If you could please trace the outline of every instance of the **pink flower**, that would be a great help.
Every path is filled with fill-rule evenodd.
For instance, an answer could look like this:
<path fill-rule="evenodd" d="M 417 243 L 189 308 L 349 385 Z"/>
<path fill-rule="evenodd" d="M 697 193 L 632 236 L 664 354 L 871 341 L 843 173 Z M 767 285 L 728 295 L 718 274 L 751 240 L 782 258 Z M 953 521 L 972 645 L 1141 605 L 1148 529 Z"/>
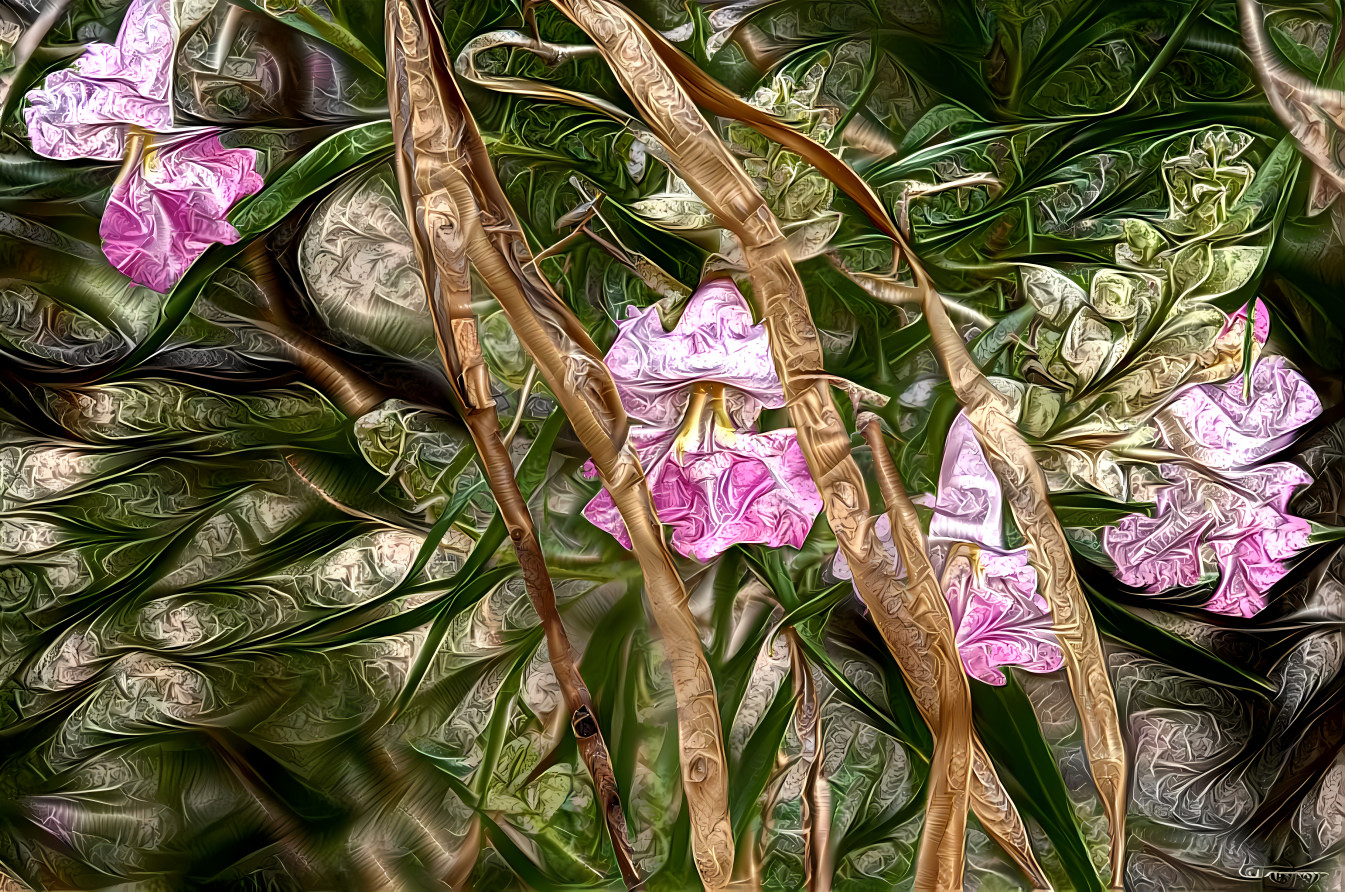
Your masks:
<path fill-rule="evenodd" d="M 1104 548 L 1116 563 L 1118 579 L 1129 585 L 1159 592 L 1179 586 L 1192 586 L 1217 574 L 1220 582 L 1206 610 L 1250 618 L 1266 606 L 1266 591 L 1288 571 L 1286 562 L 1308 544 L 1309 523 L 1287 513 L 1287 504 L 1296 487 L 1312 482 L 1307 472 L 1289 463 L 1272 463 L 1249 471 L 1224 474 L 1227 484 L 1179 464 L 1162 464 L 1162 473 L 1173 482 L 1157 490 L 1155 516 L 1131 515 L 1104 532 Z"/>
<path fill-rule="evenodd" d="M 54 159 L 88 158 L 112 161 L 131 155 L 113 188 L 100 229 L 105 252 L 114 266 L 138 283 L 166 293 L 210 243 L 236 243 L 239 234 L 223 217 L 236 200 L 260 190 L 264 182 L 255 172 L 256 153 L 250 149 L 225 149 L 213 128 L 178 131 L 174 129 L 170 89 L 176 34 L 169 0 L 131 0 L 115 45 L 94 44 L 70 68 L 50 74 L 43 88 L 30 92 L 25 116 L 35 152 Z"/>
<path fill-rule="evenodd" d="M 1026 549 L 1005 550 L 1002 523 L 1002 491 L 967 418 L 960 413 L 949 429 L 926 549 L 951 612 L 963 668 L 974 678 L 993 685 L 1004 685 L 1003 666 L 1016 666 L 1034 672 L 1052 672 L 1063 664 L 1063 655 L 1053 631 L 1048 605 L 1037 591 L 1037 574 L 1028 562 Z M 897 554 L 886 514 L 876 521 L 875 530 L 890 554 Z M 839 552 L 832 569 L 839 578 L 851 578 L 848 562 Z M 902 573 L 899 558 L 893 568 Z"/>
<path fill-rule="evenodd" d="M 665 332 L 657 307 L 630 311 L 605 359 L 633 425 L 631 435 L 645 471 L 660 521 L 673 528 L 672 544 L 681 554 L 707 562 L 735 543 L 801 546 L 823 504 L 791 428 L 759 433 L 754 427 L 762 409 L 784 406 L 783 390 L 773 365 L 764 326 L 753 324 L 746 302 L 730 280 L 720 279 L 703 284 L 690 300 L 674 329 Z M 610 494 L 604 489 L 584 508 L 584 516 L 630 549 L 631 541 Z M 591 462 L 584 467 L 589 477 L 597 474 Z"/>
<path fill-rule="evenodd" d="M 1250 399 L 1244 396 L 1244 379 L 1239 375 L 1222 384 L 1199 385 L 1185 391 L 1158 413 L 1155 420 L 1168 446 L 1211 468 L 1230 469 L 1250 466 L 1289 444 L 1296 430 L 1320 414 L 1322 405 L 1308 382 L 1288 365 L 1282 356 L 1270 356 L 1257 361 L 1251 372 Z"/>
<path fill-rule="evenodd" d="M 1218 577 L 1218 586 L 1206 610 L 1250 618 L 1265 607 L 1267 590 L 1288 572 L 1287 561 L 1308 544 L 1309 523 L 1287 513 L 1288 502 L 1297 487 L 1310 483 L 1312 477 L 1295 465 L 1283 462 L 1251 466 L 1287 445 L 1296 430 L 1321 413 L 1321 404 L 1308 383 L 1279 356 L 1260 359 L 1251 370 L 1250 396 L 1245 396 L 1243 378 L 1239 375 L 1223 383 L 1198 385 L 1183 392 L 1156 415 L 1155 422 L 1167 447 L 1192 459 L 1195 467 L 1174 463 L 1161 464 L 1161 472 L 1170 484 L 1157 488 L 1155 516 L 1131 515 L 1104 532 L 1104 547 L 1117 566 L 1117 576 L 1123 583 L 1157 592 Z M 1264 340 L 1258 313 L 1257 342 Z"/>

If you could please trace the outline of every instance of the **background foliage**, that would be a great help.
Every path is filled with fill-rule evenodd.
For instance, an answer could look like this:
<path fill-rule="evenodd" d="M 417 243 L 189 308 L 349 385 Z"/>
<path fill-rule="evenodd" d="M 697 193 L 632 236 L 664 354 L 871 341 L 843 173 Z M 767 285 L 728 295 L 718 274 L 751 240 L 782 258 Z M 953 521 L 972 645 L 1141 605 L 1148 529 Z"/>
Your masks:
<path fill-rule="evenodd" d="M 248 4 L 218 72 L 209 65 L 229 4 L 184 3 L 174 91 L 179 116 L 226 127 L 225 143 L 258 149 L 267 187 L 231 213 L 243 240 L 210 249 L 168 296 L 132 285 L 102 258 L 96 228 L 117 164 L 48 161 L 31 153 L 22 120 L 23 94 L 91 42 L 115 37 L 122 4 L 72 0 L 28 59 L 7 59 L 0 152 L 0 888 L 107 889 L 601 888 L 621 886 L 512 552 L 446 391 L 390 163 L 380 3 L 312 0 L 308 18 Z M 1231 2 L 756 0 L 714 6 L 647 0 L 632 7 L 724 84 L 841 153 L 900 218 L 988 374 L 1014 381 L 1105 640 L 1133 761 L 1128 882 L 1135 889 L 1260 888 L 1273 870 L 1302 888 L 1341 889 L 1345 571 L 1329 535 L 1305 555 L 1254 621 L 1201 612 L 1209 587 L 1158 598 L 1118 585 L 1097 542 L 1100 528 L 1144 506 L 1120 468 L 1077 459 L 1072 437 L 1116 435 L 1181 380 L 1132 385 L 1146 367 L 1179 360 L 1230 312 L 1256 298 L 1272 313 L 1272 347 L 1302 369 L 1329 407 L 1323 421 L 1286 452 L 1318 478 L 1294 506 L 1324 529 L 1341 524 L 1344 435 L 1339 419 L 1345 268 L 1335 209 L 1314 214 L 1315 179 L 1257 84 Z M 792 720 L 805 671 L 821 701 L 836 889 L 887 889 L 909 884 L 932 742 L 897 668 L 850 588 L 830 571 L 835 544 L 822 517 L 801 551 L 736 546 L 712 565 L 682 564 L 717 689 L 729 749 L 731 817 L 741 859 L 772 890 L 803 884 L 800 743 Z M 579 472 L 585 456 L 484 288 L 482 339 L 515 459 L 609 747 L 639 860 L 655 890 L 693 888 L 670 684 L 632 557 L 577 513 L 598 486 Z M 505 188 L 538 251 L 566 237 L 586 202 L 597 212 L 540 267 L 602 347 L 619 318 L 738 262 L 701 205 L 657 160 L 640 129 L 594 111 L 463 84 Z M 933 489 L 956 402 L 937 368 L 919 312 L 878 300 L 859 283 L 892 265 L 891 249 L 817 170 L 738 123 L 716 124 L 798 243 L 826 246 L 798 264 L 832 372 L 892 398 L 883 417 L 901 439 L 900 468 L 912 493 Z M 977 724 L 1057 889 L 1101 889 L 1107 838 L 1063 676 L 1018 674 L 1002 689 L 972 681 Z M 329 345 L 388 394 L 376 411 L 350 418 L 291 362 L 242 253 L 258 241 L 274 259 L 291 323 Z M 1101 326 L 1126 348 L 1086 369 L 1066 355 L 1049 309 L 1073 288 L 1097 307 L 1100 282 L 1153 282 L 1143 314 Z M 1270 38 L 1293 69 L 1326 86 L 1340 81 L 1342 9 L 1335 2 L 1267 7 Z M 635 114 L 598 57 L 550 64 L 500 47 L 479 53 L 480 70 L 586 92 Z M 435 6 L 452 57 L 489 30 L 526 28 L 524 10 L 508 0 L 452 0 Z M 968 835 L 969 889 L 1022 889 L 1017 869 L 973 823 Z M 529 10 L 543 39 L 582 44 L 585 36 L 548 5 Z M 37 17 L 15 0 L 2 14 L 20 32 Z"/>

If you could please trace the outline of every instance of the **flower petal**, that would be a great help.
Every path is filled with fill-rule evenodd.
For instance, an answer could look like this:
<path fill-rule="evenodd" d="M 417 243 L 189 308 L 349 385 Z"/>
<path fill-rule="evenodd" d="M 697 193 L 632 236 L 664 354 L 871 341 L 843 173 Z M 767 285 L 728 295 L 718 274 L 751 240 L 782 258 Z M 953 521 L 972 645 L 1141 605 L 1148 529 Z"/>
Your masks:
<path fill-rule="evenodd" d="M 960 412 L 954 420 L 946 441 L 937 494 L 929 530 L 936 573 L 941 571 L 947 543 L 954 541 L 972 543 L 982 547 L 998 548 L 1003 545 L 1001 486 L 990 467 L 969 420 Z"/>
<path fill-rule="evenodd" d="M 1058 670 L 1063 660 L 1047 603 L 1037 591 L 1037 575 L 1028 562 L 1025 548 L 1003 553 L 995 549 L 949 543 L 949 562 L 943 576 L 944 593 L 956 631 L 956 640 L 965 671 L 973 677 L 990 684 L 1004 685 L 1003 666 L 1017 666 L 1036 673 Z M 875 518 L 875 534 L 893 560 L 894 570 L 899 577 L 905 575 L 895 547 L 887 514 Z M 838 579 L 852 579 L 852 573 L 847 560 L 839 550 L 833 559 L 832 570 Z"/>
<path fill-rule="evenodd" d="M 1173 483 L 1158 490 L 1155 516 L 1131 515 L 1104 532 L 1104 548 L 1117 565 L 1117 577 L 1124 583 L 1158 593 L 1179 586 L 1191 586 L 1217 573 L 1221 581 L 1206 608 L 1214 612 L 1251 617 L 1265 607 L 1267 590 L 1288 572 L 1287 561 L 1308 544 L 1309 528 L 1307 521 L 1287 513 L 1287 502 L 1297 487 L 1311 482 L 1311 477 L 1296 465 L 1275 462 L 1250 471 L 1226 474 L 1236 489 L 1177 464 L 1162 465 L 1162 472 Z"/>
<path fill-rule="evenodd" d="M 1247 307 L 1245 306 L 1229 315 L 1227 323 L 1218 335 L 1218 339 L 1223 340 L 1228 339 L 1240 344 L 1245 335 L 1245 331 L 1248 314 Z M 1253 334 L 1254 342 L 1259 346 L 1264 346 L 1268 339 L 1270 326 L 1270 319 L 1269 312 L 1263 303 L 1256 301 Z"/>
<path fill-rule="evenodd" d="M 810 475 L 792 428 L 761 433 L 739 432 L 731 443 L 718 442 L 708 449 L 687 451 L 680 459 L 672 454 L 672 432 L 637 428 L 632 430 L 644 465 L 660 522 L 673 528 L 672 545 L 681 554 L 708 562 L 735 543 L 763 543 L 771 547 L 801 546 L 823 504 Z M 584 516 L 629 548 L 631 542 L 609 494 L 605 489 L 584 508 Z"/>
<path fill-rule="evenodd" d="M 992 685 L 1004 685 L 1003 666 L 1015 666 L 1034 672 L 1051 672 L 1062 666 L 1063 655 L 1053 630 L 1049 607 L 1037 590 L 1037 574 L 1029 564 L 1025 548 L 1003 553 L 989 549 L 959 549 L 952 553 L 944 578 L 945 593 L 956 630 L 956 640 L 965 670 L 973 677 Z"/>
<path fill-rule="evenodd" d="M 168 292 L 197 257 L 212 243 L 233 244 L 239 233 L 224 219 L 228 210 L 239 198 L 259 191 L 264 183 L 254 169 L 255 153 L 251 149 L 226 149 L 213 130 L 167 147 L 152 150 L 153 154 L 121 181 L 111 195 L 100 226 L 106 256 L 115 267 L 138 283 L 160 292 Z"/>
<path fill-rule="evenodd" d="M 124 153 L 128 123 L 153 132 L 168 132 L 173 126 L 170 90 L 172 54 L 176 43 L 170 3 L 166 0 L 131 0 L 114 46 L 93 44 L 70 68 L 50 74 L 43 88 L 30 92 L 25 116 L 34 150 L 43 156 L 64 160 L 82 158 L 117 161 Z"/>
<path fill-rule="evenodd" d="M 664 331 L 657 307 L 631 311 L 631 317 L 619 323 L 620 332 L 605 359 L 614 379 L 622 402 L 631 417 L 646 424 L 666 427 L 677 424 L 686 408 L 689 385 L 696 382 L 720 382 L 732 389 L 726 394 L 734 422 L 742 428 L 754 424 L 762 408 L 784 406 L 783 390 L 774 366 L 764 325 L 754 324 L 747 303 L 730 279 L 716 279 L 702 285 L 692 296 L 673 331 Z"/>
<path fill-rule="evenodd" d="M 1220 385 L 1207 384 L 1194 387 L 1181 394 L 1156 416 L 1155 420 L 1169 446 L 1211 467 L 1223 469 L 1246 467 L 1286 446 L 1296 430 L 1320 414 L 1322 407 L 1310 384 L 1280 356 L 1262 358 L 1253 366 L 1249 398 L 1244 396 L 1244 382 L 1240 375 Z"/>

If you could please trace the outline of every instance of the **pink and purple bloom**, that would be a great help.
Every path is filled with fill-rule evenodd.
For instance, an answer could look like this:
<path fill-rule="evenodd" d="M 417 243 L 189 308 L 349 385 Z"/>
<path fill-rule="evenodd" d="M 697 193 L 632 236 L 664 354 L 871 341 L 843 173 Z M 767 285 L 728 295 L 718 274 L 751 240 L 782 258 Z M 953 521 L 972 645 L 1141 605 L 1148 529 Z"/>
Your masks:
<path fill-rule="evenodd" d="M 945 449 L 927 542 L 928 555 L 951 613 L 963 667 L 971 677 L 993 685 L 1004 685 L 1003 666 L 1016 666 L 1032 672 L 1051 672 L 1061 667 L 1064 658 L 1053 630 L 1049 607 L 1037 590 L 1037 574 L 1029 564 L 1026 548 L 1006 549 L 1002 523 L 1003 492 L 965 415 L 959 414 L 951 427 Z M 887 515 L 877 519 L 875 529 L 883 545 L 895 556 L 896 552 Z M 839 578 L 852 578 L 847 560 L 839 552 L 832 567 Z M 899 574 L 903 571 L 898 557 L 893 564 Z"/>
<path fill-rule="evenodd" d="M 1266 606 L 1268 589 L 1288 572 L 1288 561 L 1309 543 L 1309 522 L 1288 513 L 1288 502 L 1298 487 L 1311 483 L 1311 477 L 1294 463 L 1256 463 L 1287 445 L 1298 429 L 1321 413 L 1321 404 L 1308 382 L 1280 356 L 1259 359 L 1252 368 L 1248 395 L 1241 374 L 1221 384 L 1201 384 L 1185 390 L 1154 417 L 1164 445 L 1191 461 L 1164 463 L 1159 467 L 1168 484 L 1156 488 L 1154 516 L 1131 515 L 1104 532 L 1104 548 L 1117 566 L 1117 576 L 1125 584 L 1157 592 L 1219 578 L 1207 610 L 1250 618 Z M 1258 312 L 1255 336 L 1258 346 L 1266 340 L 1266 329 Z"/>
<path fill-rule="evenodd" d="M 71 68 L 50 74 L 42 88 L 30 92 L 25 115 L 34 150 L 45 157 L 63 160 L 84 158 L 125 163 L 114 185 L 100 228 L 105 253 L 112 265 L 139 284 L 166 293 L 211 243 L 236 243 L 239 233 L 223 219 L 229 208 L 241 198 L 259 191 L 264 183 L 255 170 L 256 154 L 252 150 L 224 148 L 215 128 L 175 129 L 171 96 L 172 62 L 176 39 L 170 0 L 131 0 L 114 46 L 92 44 Z"/>
<path fill-rule="evenodd" d="M 673 329 L 666 332 L 656 307 L 630 311 L 605 359 L 622 402 L 633 423 L 630 434 L 646 474 L 659 520 L 673 529 L 671 544 L 681 555 L 709 561 L 735 543 L 801 546 L 823 505 L 792 428 L 758 432 L 755 425 L 763 409 L 783 407 L 784 393 L 772 361 L 764 325 L 754 324 L 746 302 L 730 279 L 715 279 L 699 287 Z M 629 548 L 632 542 L 611 497 L 604 488 L 584 509 L 585 517 Z M 597 476 L 591 461 L 584 472 Z"/>

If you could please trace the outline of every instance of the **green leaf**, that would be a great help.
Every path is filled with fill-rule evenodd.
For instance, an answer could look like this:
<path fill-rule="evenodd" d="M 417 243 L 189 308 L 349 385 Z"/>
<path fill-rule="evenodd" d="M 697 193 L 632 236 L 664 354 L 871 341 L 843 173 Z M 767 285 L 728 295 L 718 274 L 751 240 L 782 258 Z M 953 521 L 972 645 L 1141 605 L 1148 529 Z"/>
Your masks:
<path fill-rule="evenodd" d="M 1076 890 L 1092 892 L 1104 892 L 1105 887 L 1092 862 L 1060 770 L 1041 731 L 1030 701 L 1010 671 L 1003 687 L 992 686 L 970 678 L 976 730 L 1010 794 L 1022 811 L 1039 822 L 1054 845 Z"/>
<path fill-rule="evenodd" d="M 740 756 L 731 761 L 729 774 L 730 813 L 735 841 L 740 841 L 750 822 L 752 811 L 778 764 L 778 754 L 789 728 L 795 709 L 794 693 L 786 676 L 774 697 L 770 706 L 745 745 Z"/>
<path fill-rule="evenodd" d="M 301 0 L 263 0 L 259 3 L 248 0 L 236 0 L 241 7 L 257 12 L 339 50 L 381 77 L 386 75 L 380 52 L 376 55 L 342 23 L 324 18 Z"/>
<path fill-rule="evenodd" d="M 318 144 L 266 186 L 260 193 L 244 200 L 230 211 L 229 220 L 240 233 L 240 244 L 277 224 L 306 199 L 325 190 L 358 166 L 381 158 L 391 152 L 393 145 L 392 127 L 389 121 L 376 121 L 351 127 L 332 135 Z"/>
<path fill-rule="evenodd" d="M 1082 587 L 1101 632 L 1133 649 L 1159 660 L 1165 665 L 1204 681 L 1249 692 L 1264 697 L 1273 696 L 1277 689 L 1271 681 L 1260 675 L 1237 667 L 1194 643 L 1152 624 L 1106 596 L 1086 580 L 1081 578 Z"/>
<path fill-rule="evenodd" d="M 1126 502 L 1096 493 L 1072 492 L 1052 493 L 1048 497 L 1061 526 L 1094 529 L 1116 523 L 1126 516 L 1137 514 L 1151 516 L 1156 505 L 1145 502 Z"/>

